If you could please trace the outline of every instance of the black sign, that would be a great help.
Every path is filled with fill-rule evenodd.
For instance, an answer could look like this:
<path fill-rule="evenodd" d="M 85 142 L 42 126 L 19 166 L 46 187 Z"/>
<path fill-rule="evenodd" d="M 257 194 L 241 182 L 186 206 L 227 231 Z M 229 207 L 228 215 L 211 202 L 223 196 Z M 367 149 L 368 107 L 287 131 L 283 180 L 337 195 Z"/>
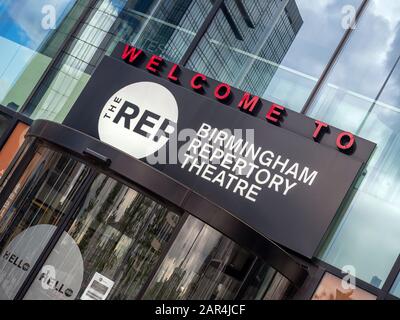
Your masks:
<path fill-rule="evenodd" d="M 137 68 L 129 66 L 121 59 L 105 57 L 63 124 L 82 131 L 131 155 L 148 163 L 224 208 L 266 237 L 303 255 L 312 258 L 331 222 L 374 148 L 374 144 L 337 129 L 316 123 L 311 119 L 263 100 L 257 101 L 257 114 L 249 114 L 252 98 L 240 91 L 182 68 L 175 67 L 155 57 L 143 54 Z M 247 110 L 230 107 L 236 103 L 240 107 L 240 102 Z M 259 116 L 262 109 L 266 108 L 266 117 Z M 206 93 L 210 89 L 210 82 L 214 98 Z M 292 119 L 299 119 L 297 128 Z M 140 70 L 146 64 L 148 70 Z M 289 123 L 290 129 L 284 127 Z"/>

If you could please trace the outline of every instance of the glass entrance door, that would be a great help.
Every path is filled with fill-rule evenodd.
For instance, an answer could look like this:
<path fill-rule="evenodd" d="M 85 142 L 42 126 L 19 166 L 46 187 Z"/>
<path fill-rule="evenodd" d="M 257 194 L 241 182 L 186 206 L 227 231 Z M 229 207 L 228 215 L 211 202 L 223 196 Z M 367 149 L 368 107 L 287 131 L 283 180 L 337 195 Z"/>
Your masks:
<path fill-rule="evenodd" d="M 81 183 L 88 177 L 90 170 L 87 166 L 61 154 L 53 152 L 45 148 L 39 148 L 32 160 L 15 186 L 8 199 L 3 206 L 0 212 L 1 221 L 0 226 L 0 300 L 14 299 L 24 283 L 51 238 L 60 224 L 68 213 L 69 208 L 79 192 Z"/>
<path fill-rule="evenodd" d="M 86 164 L 68 154 L 43 145 L 35 149 L 35 153 L 5 202 L 0 212 L 0 299 L 106 300 L 113 299 L 192 299 L 211 300 L 234 299 L 281 299 L 289 297 L 294 290 L 291 282 L 253 253 L 242 247 L 215 229 L 189 214 L 181 215 L 163 204 L 103 173 L 93 165 Z"/>
<path fill-rule="evenodd" d="M 168 241 L 179 220 L 179 215 L 132 189 L 103 174 L 99 174 L 94 181 L 86 195 L 84 202 L 76 216 L 70 223 L 66 232 L 75 241 L 81 253 L 84 265 L 83 281 L 75 298 L 80 299 L 98 300 L 113 299 L 135 299 L 148 278 L 151 271 L 160 256 L 162 249 Z M 40 284 L 43 274 L 39 273 L 36 280 L 26 294 L 25 299 L 32 299 L 43 298 L 43 291 Z M 67 256 L 56 262 L 61 265 L 70 261 L 71 257 Z M 76 258 L 76 264 L 69 269 L 79 268 L 80 261 Z M 49 256 L 48 261 L 54 261 L 55 251 Z M 52 292 L 46 291 L 47 297 L 53 297 Z M 45 266 L 50 263 L 46 262 Z"/>

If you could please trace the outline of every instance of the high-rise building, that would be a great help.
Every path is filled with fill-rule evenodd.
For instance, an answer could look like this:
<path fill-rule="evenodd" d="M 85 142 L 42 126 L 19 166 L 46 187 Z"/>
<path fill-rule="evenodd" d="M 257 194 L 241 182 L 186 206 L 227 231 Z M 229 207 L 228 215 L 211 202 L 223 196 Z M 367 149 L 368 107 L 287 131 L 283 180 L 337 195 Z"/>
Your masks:
<path fill-rule="evenodd" d="M 220 11 L 188 62 L 188 66 L 210 76 L 257 95 L 263 95 L 265 91 L 288 51 L 303 23 L 301 16 L 295 1 L 254 1 L 245 5 L 241 0 L 236 1 L 229 1 L 223 4 Z"/>

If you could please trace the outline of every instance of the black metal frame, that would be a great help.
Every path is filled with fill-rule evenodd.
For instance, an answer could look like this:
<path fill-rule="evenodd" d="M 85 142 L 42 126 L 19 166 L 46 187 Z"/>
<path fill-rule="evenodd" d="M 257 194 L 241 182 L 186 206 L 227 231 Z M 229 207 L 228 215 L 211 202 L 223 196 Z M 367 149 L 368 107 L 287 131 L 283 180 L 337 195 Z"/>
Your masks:
<path fill-rule="evenodd" d="M 7 128 L 4 133 L 0 137 L 0 149 L 3 148 L 3 147 L 13 132 L 18 123 L 23 123 L 29 126 L 31 126 L 33 120 L 18 112 L 14 111 L 11 109 L 0 105 L 0 115 L 4 115 L 9 120 L 9 124 Z"/>
<path fill-rule="evenodd" d="M 85 20 L 90 14 L 91 10 L 96 7 L 99 0 L 90 0 L 86 8 L 79 18 L 52 60 L 48 66 L 21 108 L 21 112 L 25 112 L 36 92 L 44 80 L 51 69 L 60 58 L 63 52 L 68 46 L 71 40 L 71 36 L 79 32 Z M 353 28 L 346 29 L 346 31 L 331 57 L 317 83 L 310 94 L 300 113 L 306 114 L 326 80 L 329 74 L 347 42 L 353 32 Z M 212 0 L 212 7 L 183 56 L 180 60 L 180 64 L 185 66 L 191 57 L 213 21 L 219 10 L 224 7 L 224 0 Z M 362 16 L 370 1 L 371 0 L 362 0 L 362 2 L 358 8 L 355 16 L 354 25 L 356 25 Z"/>
<path fill-rule="evenodd" d="M 39 144 L 50 146 L 54 150 L 62 151 L 79 161 L 96 167 L 96 170 L 104 173 L 138 190 L 144 194 L 164 204 L 175 211 L 183 215 L 178 227 L 182 227 L 189 214 L 196 217 L 264 260 L 272 267 L 287 278 L 295 287 L 300 288 L 308 275 L 308 271 L 290 255 L 277 245 L 265 238 L 230 214 L 230 213 L 197 194 L 190 189 L 144 163 L 127 155 L 116 149 L 80 132 L 62 125 L 43 120 L 36 120 L 28 133 L 30 151 L 24 155 L 24 159 L 18 166 L 18 172 L 14 173 L 0 196 L 0 206 L 5 202 L 26 167 L 34 155 L 36 149 Z M 50 254 L 83 199 L 78 197 L 68 210 L 69 214 L 65 216 L 17 294 L 16 299 L 22 299 Z M 180 229 L 176 228 L 173 235 L 164 249 L 159 261 L 159 265 L 168 252 Z M 85 180 L 82 191 L 90 186 L 94 179 L 94 175 Z M 152 269 L 151 275 L 155 275 L 158 265 Z M 144 288 L 139 294 L 139 299 L 144 293 Z M 80 192 L 81 197 L 86 192 Z M 93 154 L 101 156 L 95 158 Z M 109 159 L 105 163 L 104 159 Z"/>
<path fill-rule="evenodd" d="M 90 1 L 85 10 L 81 15 L 65 40 L 39 80 L 21 108 L 21 112 L 26 112 L 35 94 L 51 69 L 62 56 L 63 51 L 67 48 L 70 43 L 72 35 L 79 33 L 81 27 L 83 26 L 86 19 L 90 14 L 92 9 L 96 7 L 100 0 L 90 0 Z M 329 74 L 347 42 L 353 32 L 353 28 L 349 28 L 344 34 L 326 66 L 323 72 L 309 96 L 300 113 L 306 114 L 326 80 Z M 178 63 L 183 66 L 187 65 L 188 62 L 213 21 L 219 10 L 224 7 L 224 0 L 212 0 L 212 7 L 184 54 Z M 371 0 L 362 0 L 362 2 L 358 8 L 355 16 L 354 25 L 356 25 L 362 16 L 370 1 Z"/>

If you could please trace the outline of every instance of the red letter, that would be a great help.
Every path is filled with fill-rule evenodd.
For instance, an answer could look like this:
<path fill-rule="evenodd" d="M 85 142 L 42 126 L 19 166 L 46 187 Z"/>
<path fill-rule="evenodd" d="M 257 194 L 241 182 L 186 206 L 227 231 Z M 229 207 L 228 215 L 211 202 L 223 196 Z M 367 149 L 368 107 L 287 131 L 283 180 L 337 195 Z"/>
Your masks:
<path fill-rule="evenodd" d="M 278 123 L 279 121 L 280 116 L 281 116 L 285 109 L 285 108 L 276 104 L 272 104 L 272 105 L 266 117 L 268 121 L 275 123 Z"/>
<path fill-rule="evenodd" d="M 194 75 L 191 81 L 191 87 L 195 90 L 199 90 L 203 89 L 203 88 L 202 84 L 197 83 L 199 79 L 200 80 L 204 82 L 205 82 L 207 78 L 202 74 L 198 74 Z"/>
<path fill-rule="evenodd" d="M 318 139 L 321 132 L 323 128 L 328 128 L 329 126 L 325 123 L 318 120 L 316 120 L 315 123 L 317 127 L 315 131 L 314 132 L 313 137 L 316 141 Z"/>
<path fill-rule="evenodd" d="M 352 148 L 355 142 L 355 138 L 352 133 L 346 132 L 342 132 L 338 137 L 336 143 L 338 148 L 343 151 L 347 151 Z M 349 141 L 345 144 L 342 143 L 343 138 L 344 138 L 347 137 Z"/>
<path fill-rule="evenodd" d="M 221 101 L 225 100 L 230 96 L 231 92 L 231 87 L 227 84 L 222 83 L 217 86 L 214 92 L 215 98 Z M 221 89 L 225 89 L 225 93 L 222 94 L 220 93 Z"/>
<path fill-rule="evenodd" d="M 141 55 L 143 51 L 141 50 L 135 51 L 138 50 L 134 47 L 129 46 L 131 45 L 126 44 L 124 50 L 124 51 L 122 54 L 122 58 L 125 62 L 127 58 L 129 55 L 129 62 L 132 63 Z"/>
<path fill-rule="evenodd" d="M 168 79 L 174 82 L 177 82 L 178 80 L 178 76 L 174 74 L 179 72 L 179 66 L 176 64 L 174 64 L 170 71 L 168 75 Z"/>
<path fill-rule="evenodd" d="M 158 56 L 154 55 L 153 55 L 146 66 L 146 69 L 151 72 L 157 74 L 158 72 L 157 68 L 159 67 L 163 60 L 164 59 Z"/>
<path fill-rule="evenodd" d="M 248 110 L 249 112 L 253 112 L 255 108 L 260 100 L 261 99 L 257 96 L 254 97 L 250 100 L 249 100 L 251 96 L 250 93 L 245 93 L 243 97 L 238 106 L 240 108 L 242 108 L 247 111 Z"/>

